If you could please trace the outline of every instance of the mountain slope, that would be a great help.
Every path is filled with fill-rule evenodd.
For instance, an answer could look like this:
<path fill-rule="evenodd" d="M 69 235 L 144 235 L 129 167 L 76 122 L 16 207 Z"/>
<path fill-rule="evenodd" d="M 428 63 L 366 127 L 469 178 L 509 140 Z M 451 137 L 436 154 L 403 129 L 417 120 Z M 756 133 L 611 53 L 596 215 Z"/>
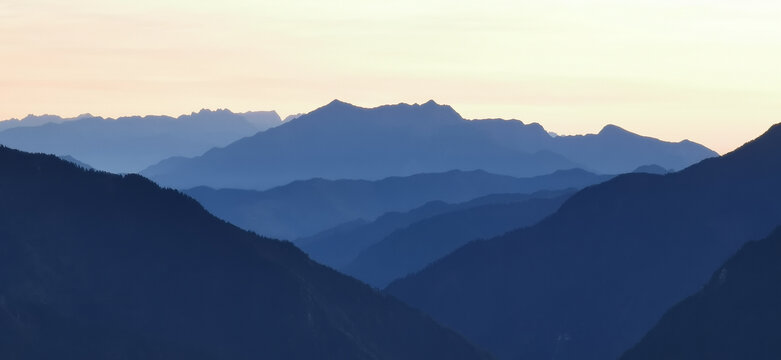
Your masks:
<path fill-rule="evenodd" d="M 273 129 L 236 142 L 224 148 L 215 149 L 195 158 L 172 158 L 150 167 L 141 173 L 166 187 L 187 188 L 203 185 L 216 188 L 265 189 L 301 179 L 317 178 L 336 179 L 379 179 L 390 176 L 406 176 L 418 173 L 442 172 L 454 169 L 465 170 L 481 169 L 493 173 L 524 177 L 546 174 L 560 169 L 583 168 L 599 173 L 618 173 L 630 171 L 638 166 L 651 163 L 678 168 L 717 154 L 699 145 L 684 143 L 667 143 L 625 132 L 607 131 L 594 136 L 553 138 L 538 124 L 525 124 L 516 120 L 465 120 L 449 106 L 438 105 L 432 101 L 420 105 L 397 104 L 368 109 L 336 101 Z M 563 151 L 589 162 L 580 163 L 562 155 Z"/>
<path fill-rule="evenodd" d="M 579 163 L 585 164 L 602 173 L 623 173 L 630 172 L 637 167 L 648 164 L 655 164 L 666 169 L 680 170 L 700 160 L 719 155 L 714 152 L 696 143 L 686 140 L 674 144 L 660 141 L 654 138 L 646 137 L 632 133 L 614 125 L 607 125 L 597 134 L 592 134 L 576 136 L 559 136 L 555 138 L 556 145 L 551 150 Z"/>
<path fill-rule="evenodd" d="M 309 236 L 346 222 L 361 219 L 369 221 L 389 211 L 407 211 L 431 201 L 437 200 L 452 203 L 461 202 L 492 193 L 529 193 L 544 189 L 578 188 L 606 180 L 609 176 L 598 175 L 574 169 L 532 178 L 517 178 L 478 171 L 450 171 L 443 173 L 421 174 L 405 177 L 392 177 L 376 181 L 358 180 L 334 180 L 314 179 L 295 182 L 265 191 L 227 189 L 217 190 L 201 187 L 184 191 L 203 204 L 205 208 L 217 216 L 243 228 L 271 237 L 290 239 Z"/>
<path fill-rule="evenodd" d="M 532 225 L 556 211 L 559 207 L 574 191 L 522 196 L 516 195 L 495 196 L 495 202 L 445 213 L 425 219 L 395 231 L 384 239 L 361 252 L 352 262 L 343 269 L 345 273 L 376 287 L 382 288 L 392 281 L 418 271 L 470 241 L 498 236 L 511 230 Z"/>
<path fill-rule="evenodd" d="M 665 175 L 627 174 L 585 189 L 574 195 L 555 214 L 532 227 L 516 231 L 494 239 L 470 243 L 417 274 L 391 284 L 386 290 L 432 316 L 505 359 L 615 359 L 642 337 L 669 307 L 695 291 L 721 263 L 747 241 L 759 238 L 775 227 L 781 218 L 781 166 L 781 126 L 776 125 L 759 138 L 722 157 L 705 160 L 680 172 Z"/>
<path fill-rule="evenodd" d="M 93 170 L 94 168 L 87 164 L 80 161 L 69 155 L 64 155 L 66 156 L 57 156 L 61 159 L 69 162 L 76 165 L 81 168 L 89 170 Z"/>
<path fill-rule="evenodd" d="M 17 127 L 30 127 L 43 125 L 49 123 L 59 123 L 86 118 L 92 118 L 92 114 L 83 114 L 73 118 L 65 118 L 55 115 L 43 115 L 37 116 L 32 114 L 20 119 L 11 119 L 0 121 L 0 131 Z"/>
<path fill-rule="evenodd" d="M 764 240 L 748 243 L 713 274 L 705 287 L 668 311 L 654 328 L 634 347 L 623 356 L 623 360 L 658 359 L 781 359 L 781 332 L 777 329 L 781 319 L 781 266 L 781 227 Z"/>
<path fill-rule="evenodd" d="M 17 126 L 0 132 L 0 144 L 25 151 L 50 153 L 61 156 L 70 155 L 83 161 L 100 170 L 122 173 L 137 172 L 152 164 L 173 156 L 196 156 L 214 147 L 227 145 L 243 137 L 249 136 L 282 122 L 275 112 L 260 112 L 235 114 L 227 110 L 203 111 L 174 118 L 165 116 L 125 117 L 114 119 L 104 119 L 87 115 L 74 119 L 63 119 L 51 116 L 22 119 Z"/>
<path fill-rule="evenodd" d="M 92 358 L 111 359 L 160 359 L 183 358 L 214 359 L 314 359 L 484 358 L 483 354 L 456 335 L 388 296 L 314 262 L 289 243 L 262 238 L 239 229 L 208 214 L 195 201 L 172 190 L 164 190 L 138 175 L 121 176 L 86 170 L 50 155 L 27 154 L 0 146 L 0 264 L 0 357 L 8 359 Z"/>
<path fill-rule="evenodd" d="M 461 203 L 446 203 L 439 200 L 429 202 L 419 207 L 406 212 L 389 212 L 370 222 L 362 221 L 353 221 L 342 224 L 314 235 L 296 240 L 295 244 L 316 261 L 336 269 L 342 269 L 354 260 L 361 252 L 384 239 L 397 230 L 405 228 L 423 220 L 444 214 L 492 204 L 500 204 L 510 202 L 518 202 L 534 198 L 548 198 L 561 196 L 569 190 L 544 190 L 532 193 L 494 194 L 484 196 Z M 595 175 L 596 180 L 604 177 Z"/>

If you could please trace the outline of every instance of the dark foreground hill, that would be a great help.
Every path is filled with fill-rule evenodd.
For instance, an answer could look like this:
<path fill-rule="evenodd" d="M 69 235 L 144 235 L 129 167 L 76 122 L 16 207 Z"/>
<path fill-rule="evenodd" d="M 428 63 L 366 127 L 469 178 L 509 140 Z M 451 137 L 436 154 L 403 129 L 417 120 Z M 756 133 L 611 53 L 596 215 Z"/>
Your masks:
<path fill-rule="evenodd" d="M 532 227 L 515 231 L 494 239 L 470 243 L 417 274 L 388 285 L 388 292 L 427 312 L 444 324 L 453 328 L 504 359 L 616 359 L 644 335 L 670 307 L 696 291 L 723 262 L 746 242 L 763 237 L 779 224 L 781 213 L 781 125 L 776 125 L 759 138 L 720 158 L 708 159 L 679 172 L 665 175 L 627 174 L 585 189 L 571 197 L 555 214 Z"/>
<path fill-rule="evenodd" d="M 492 173 L 523 177 L 548 174 L 561 169 L 581 168 L 600 174 L 615 174 L 628 172 L 644 164 L 658 164 L 666 168 L 680 169 L 717 153 L 690 141 L 672 143 L 637 135 L 612 125 L 607 126 L 596 135 L 551 137 L 539 123 L 526 124 L 517 120 L 465 120 L 453 108 L 430 101 L 423 104 L 399 104 L 364 109 L 336 100 L 329 104 L 268 131 L 243 139 L 223 148 L 214 149 L 198 157 L 168 159 L 146 169 L 141 173 L 161 184 L 177 188 L 189 188 L 199 186 L 263 190 L 297 180 L 314 178 L 337 179 L 380 179 L 390 176 L 406 176 L 422 173 L 435 173 L 457 169 L 466 171 L 480 169 Z"/>
<path fill-rule="evenodd" d="M 745 359 L 764 360 L 781 359 L 781 286 L 781 227 L 766 239 L 746 244 L 740 251 L 716 271 L 704 288 L 675 306 L 665 314 L 657 325 L 644 337 L 642 341 L 623 356 L 622 360 L 662 359 L 673 360 L 704 359 Z"/>
<path fill-rule="evenodd" d="M 548 189 L 580 188 L 609 179 L 609 175 L 598 175 L 578 169 L 571 169 L 531 178 L 517 178 L 509 176 L 492 174 L 482 171 L 450 171 L 442 173 L 420 174 L 404 177 L 391 177 L 376 181 L 358 180 L 336 180 L 314 179 L 299 181 L 265 191 L 226 189 L 217 190 L 204 187 L 189 189 L 184 192 L 196 199 L 213 214 L 238 226 L 266 236 L 291 240 L 312 235 L 343 223 L 361 219 L 371 221 L 383 214 L 393 211 L 407 211 L 431 201 L 440 201 L 455 203 L 494 193 L 528 193 Z"/>
<path fill-rule="evenodd" d="M 485 356 L 457 335 L 391 297 L 314 262 L 289 243 L 263 238 L 239 229 L 208 214 L 195 201 L 173 190 L 164 190 L 139 175 L 122 176 L 86 170 L 52 156 L 25 153 L 0 147 L 0 338 L 0 359 L 245 359 L 481 359 Z"/>

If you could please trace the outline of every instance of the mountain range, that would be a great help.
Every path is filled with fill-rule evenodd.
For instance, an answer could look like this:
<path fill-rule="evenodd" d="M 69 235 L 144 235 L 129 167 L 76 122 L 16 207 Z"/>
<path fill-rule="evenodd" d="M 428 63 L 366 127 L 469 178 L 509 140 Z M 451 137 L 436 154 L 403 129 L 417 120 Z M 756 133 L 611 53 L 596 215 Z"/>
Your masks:
<path fill-rule="evenodd" d="M 122 117 L 115 119 L 96 117 L 87 114 L 71 119 L 64 119 L 54 115 L 29 116 L 21 120 L 0 120 L 0 144 L 25 151 L 47 153 L 63 156 L 70 155 L 98 169 L 118 173 L 131 173 L 140 171 L 148 166 L 173 156 L 197 156 L 215 147 L 225 146 L 239 139 L 283 123 L 276 112 L 260 112 L 234 113 L 227 110 L 202 110 L 196 113 L 175 118 L 166 116 Z"/>
<path fill-rule="evenodd" d="M 446 203 L 442 201 L 431 201 L 419 207 L 406 212 L 389 212 L 370 222 L 360 220 L 347 222 L 336 226 L 309 237 L 297 239 L 294 243 L 317 262 L 330 266 L 336 269 L 343 269 L 351 263 L 366 249 L 384 240 L 398 230 L 407 228 L 426 219 L 492 204 L 501 204 L 509 202 L 526 200 L 534 198 L 550 198 L 564 195 L 572 190 L 557 190 L 553 191 L 543 190 L 529 194 L 525 193 L 505 194 L 491 194 L 461 203 Z"/>
<path fill-rule="evenodd" d="M 314 262 L 290 243 L 259 237 L 213 217 L 193 200 L 174 190 L 162 189 L 142 176 L 112 174 L 84 169 L 51 155 L 31 154 L 0 147 L 0 274 L 0 357 L 7 359 L 264 359 L 485 359 L 489 357 L 456 334 L 391 297 Z"/>
<path fill-rule="evenodd" d="M 17 127 L 33 127 L 51 123 L 61 123 L 76 120 L 87 118 L 93 118 L 94 116 L 88 113 L 86 113 L 70 118 L 65 118 L 55 115 L 41 115 L 37 116 L 31 114 L 21 119 L 11 119 L 0 121 L 0 131 Z"/>
<path fill-rule="evenodd" d="M 343 268 L 343 272 L 378 288 L 382 288 L 392 281 L 420 270 L 470 241 L 494 237 L 515 229 L 532 225 L 555 212 L 563 202 L 573 194 L 574 190 L 537 193 L 531 195 L 519 194 L 493 195 L 470 202 L 459 210 L 447 212 L 421 220 L 406 227 L 397 229 L 383 239 L 360 252 L 348 265 Z"/>
<path fill-rule="evenodd" d="M 542 190 L 555 190 L 571 188 L 580 188 L 606 180 L 612 176 L 594 174 L 578 169 L 570 169 L 531 178 L 518 178 L 502 175 L 491 174 L 481 170 L 467 171 L 454 170 L 442 173 L 420 174 L 404 177 L 391 177 L 376 181 L 360 180 L 336 180 L 314 179 L 299 181 L 264 191 L 229 189 L 214 190 L 203 186 L 183 191 L 197 200 L 208 210 L 217 216 L 241 227 L 266 236 L 291 240 L 310 236 L 338 225 L 360 219 L 371 221 L 385 213 L 397 211 L 408 211 L 431 201 L 457 203 L 494 193 L 530 193 Z"/>
<path fill-rule="evenodd" d="M 203 185 L 215 188 L 230 188 L 263 190 L 297 180 L 314 178 L 376 180 L 391 176 L 407 176 L 415 174 L 443 172 L 455 169 L 466 171 L 480 169 L 492 173 L 522 177 L 542 175 L 563 169 L 582 168 L 596 173 L 613 174 L 628 172 L 642 165 L 656 164 L 665 168 L 680 169 L 705 158 L 717 156 L 715 152 L 689 141 L 671 143 L 637 135 L 610 124 L 597 134 L 578 136 L 551 136 L 539 123 L 526 124 L 517 120 L 466 120 L 450 107 L 430 101 L 423 104 L 402 104 L 368 108 L 361 108 L 336 100 L 329 104 L 272 129 L 240 140 L 222 148 L 215 148 L 199 156 L 170 158 L 144 170 L 142 174 L 165 186 L 184 189 Z"/>
<path fill-rule="evenodd" d="M 608 125 L 596 134 L 563 136 L 551 133 L 538 124 L 499 119 L 467 120 L 450 107 L 432 102 L 363 108 L 336 100 L 314 111 L 281 119 L 276 112 L 202 111 L 178 117 L 153 116 L 106 119 L 85 114 L 70 119 L 47 114 L 0 122 L 0 358 L 207 359 L 283 358 L 288 359 L 533 359 L 582 360 L 613 359 L 774 359 L 781 356 L 781 334 L 774 329 L 781 318 L 781 264 L 781 186 L 781 123 L 770 128 L 766 133 L 723 157 L 693 141 L 665 142 Z"/>
<path fill-rule="evenodd" d="M 766 236 L 781 221 L 781 166 L 781 125 L 775 125 L 759 138 L 722 157 L 708 159 L 678 172 L 661 175 L 642 173 L 625 174 L 578 192 L 565 202 L 557 212 L 532 227 L 517 230 L 493 239 L 471 242 L 419 272 L 390 284 L 385 291 L 428 313 L 502 359 L 616 359 L 645 335 L 668 308 L 697 291 L 720 265 L 746 242 Z"/>

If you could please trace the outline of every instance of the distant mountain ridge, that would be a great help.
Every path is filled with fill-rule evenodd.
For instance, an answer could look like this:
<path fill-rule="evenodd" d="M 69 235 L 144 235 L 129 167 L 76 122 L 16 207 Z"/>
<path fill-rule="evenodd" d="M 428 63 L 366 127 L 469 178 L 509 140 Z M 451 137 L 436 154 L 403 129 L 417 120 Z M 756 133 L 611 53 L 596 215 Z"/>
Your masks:
<path fill-rule="evenodd" d="M 309 255 L 313 260 L 336 269 L 343 270 L 367 249 L 385 240 L 393 233 L 434 217 L 494 204 L 500 204 L 538 198 L 555 198 L 573 190 L 542 190 L 531 193 L 516 193 L 492 194 L 457 203 L 449 203 L 439 200 L 428 202 L 407 212 L 395 211 L 386 213 L 372 221 L 361 220 L 344 223 L 311 236 L 297 239 L 294 243 Z M 573 183 L 572 188 L 579 188 L 592 184 L 588 183 Z M 551 189 L 560 189 L 556 185 L 551 185 Z"/>
<path fill-rule="evenodd" d="M 532 194 L 498 194 L 476 200 L 483 203 L 429 217 L 394 231 L 379 242 L 367 247 L 348 264 L 342 268 L 343 272 L 378 288 L 384 288 L 391 282 L 421 270 L 456 249 L 471 241 L 490 238 L 503 234 L 509 231 L 533 225 L 556 211 L 566 199 L 573 194 L 574 190 L 549 191 Z"/>
<path fill-rule="evenodd" d="M 227 145 L 234 141 L 283 123 L 276 111 L 237 113 L 221 109 L 214 111 L 204 109 L 198 112 L 173 118 L 168 116 L 122 117 L 116 119 L 96 117 L 86 114 L 70 120 L 50 115 L 38 117 L 30 116 L 18 121 L 0 121 L 0 144 L 25 151 L 49 153 L 61 156 L 70 155 L 98 169 L 118 173 L 137 172 L 152 164 L 173 156 L 196 156 L 212 148 Z"/>
<path fill-rule="evenodd" d="M 493 173 L 524 177 L 546 174 L 561 169 L 582 168 L 599 173 L 612 174 L 628 172 L 644 164 L 658 164 L 666 168 L 680 169 L 700 160 L 717 154 L 700 145 L 688 141 L 669 143 L 633 134 L 610 125 L 597 135 L 551 137 L 540 124 L 528 124 L 515 120 L 464 120 L 453 108 L 430 101 L 423 104 L 400 104 L 365 109 L 336 100 L 327 105 L 294 119 L 283 125 L 193 158 L 180 157 L 168 159 L 146 169 L 141 173 L 163 185 L 178 188 L 187 188 L 204 185 L 215 188 L 266 189 L 301 179 L 315 178 L 336 179 L 379 179 L 391 176 L 406 176 L 418 173 L 440 172 L 457 169 L 466 171 L 480 169 Z"/>
<path fill-rule="evenodd" d="M 651 174 L 664 175 L 670 172 L 672 172 L 671 171 L 660 166 L 656 165 L 644 165 L 639 167 L 632 172 L 637 173 L 647 173 Z"/>
<path fill-rule="evenodd" d="M 470 171 L 455 170 L 441 173 L 420 174 L 404 177 L 391 177 L 376 181 L 360 180 L 336 180 L 314 179 L 298 181 L 264 191 L 228 189 L 217 190 L 204 187 L 189 189 L 183 191 L 197 200 L 208 210 L 217 216 L 241 227 L 263 235 L 291 240 L 312 235 L 342 223 L 359 219 L 370 221 L 388 212 L 410 210 L 434 200 L 456 203 L 495 193 L 530 193 L 542 190 L 555 190 L 571 188 L 580 188 L 608 179 L 612 176 L 594 174 L 578 169 L 570 169 L 531 178 L 517 178 L 509 176 L 492 174 L 480 170 Z"/>
<path fill-rule="evenodd" d="M 87 164 L 80 161 L 69 155 L 64 155 L 66 156 L 57 156 L 61 159 L 67 161 L 87 170 L 93 170 L 94 168 Z"/>
<path fill-rule="evenodd" d="M 386 291 L 431 315 L 503 359 L 604 359 L 617 358 L 644 335 L 668 308 L 696 291 L 720 265 L 746 242 L 763 237 L 778 225 L 781 214 L 781 135 L 781 125 L 774 125 L 765 134 L 724 156 L 705 160 L 678 172 L 661 175 L 642 173 L 624 174 L 576 193 L 554 214 L 534 226 L 491 239 L 469 243 L 420 272 L 390 284 Z"/>
<path fill-rule="evenodd" d="M 139 175 L 117 175 L 84 169 L 51 155 L 25 153 L 0 146 L 0 259 L 0 358 L 24 360 L 55 359 L 284 359 L 363 359 L 370 360 L 417 359 L 486 359 L 490 357 L 457 335 L 395 299 L 312 261 L 290 243 L 259 237 L 211 216 L 192 199 L 170 189 L 163 189 Z"/>
<path fill-rule="evenodd" d="M 35 115 L 31 114 L 21 119 L 11 119 L 0 121 L 0 131 L 17 127 L 30 127 L 43 125 L 49 123 L 60 123 L 87 118 L 93 118 L 94 116 L 88 113 L 87 113 L 71 118 L 65 118 L 55 115 Z"/>

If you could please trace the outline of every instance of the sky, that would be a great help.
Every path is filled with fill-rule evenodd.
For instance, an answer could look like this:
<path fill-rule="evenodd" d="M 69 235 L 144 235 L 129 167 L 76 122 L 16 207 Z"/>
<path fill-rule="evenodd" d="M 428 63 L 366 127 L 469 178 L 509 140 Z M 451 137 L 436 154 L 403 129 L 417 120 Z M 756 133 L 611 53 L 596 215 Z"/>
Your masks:
<path fill-rule="evenodd" d="M 311 111 L 335 98 L 366 107 L 400 102 L 421 103 L 430 99 L 451 105 L 465 118 L 511 118 L 542 124 L 547 130 L 566 135 L 596 132 L 606 124 L 615 124 L 635 132 L 671 141 L 693 139 L 723 154 L 756 137 L 781 118 L 781 1 L 739 0 L 407 0 L 386 1 L 364 0 L 185 0 L 0 0 L 0 120 L 44 113 L 71 116 L 87 112 L 105 117 L 140 114 L 180 115 L 204 108 L 228 108 L 235 111 L 276 110 L 282 115 Z"/>

